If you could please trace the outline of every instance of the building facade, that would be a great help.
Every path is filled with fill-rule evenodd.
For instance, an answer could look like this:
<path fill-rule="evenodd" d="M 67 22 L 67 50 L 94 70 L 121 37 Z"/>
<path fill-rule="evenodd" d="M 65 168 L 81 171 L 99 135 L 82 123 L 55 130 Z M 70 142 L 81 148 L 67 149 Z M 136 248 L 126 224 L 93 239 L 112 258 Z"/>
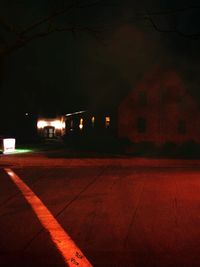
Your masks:
<path fill-rule="evenodd" d="M 143 81 L 139 82 L 135 87 L 123 100 L 119 105 L 118 114 L 118 136 L 122 138 L 128 138 L 132 143 L 151 142 L 155 144 L 163 144 L 169 142 L 180 144 L 191 140 L 200 143 L 200 114 L 198 106 L 194 99 L 187 93 L 183 83 L 175 72 L 163 72 L 155 71 L 143 78 Z"/>
<path fill-rule="evenodd" d="M 85 137 L 106 136 L 114 132 L 114 125 L 113 114 L 109 112 L 82 111 L 78 111 L 70 114 L 66 114 L 62 116 L 53 118 L 42 117 L 37 119 L 37 129 L 39 136 L 40 136 L 46 139 L 56 139 L 64 136 L 67 138 L 68 136 L 81 137 Z"/>

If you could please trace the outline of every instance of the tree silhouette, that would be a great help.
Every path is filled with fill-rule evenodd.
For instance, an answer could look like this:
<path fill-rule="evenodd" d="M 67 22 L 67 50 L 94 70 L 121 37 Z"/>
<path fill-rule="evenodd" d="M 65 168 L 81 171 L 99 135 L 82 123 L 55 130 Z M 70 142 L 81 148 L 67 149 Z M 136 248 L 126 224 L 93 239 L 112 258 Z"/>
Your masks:
<path fill-rule="evenodd" d="M 66 32 L 70 33 L 75 34 L 79 32 L 84 32 L 89 34 L 97 38 L 102 31 L 103 30 L 94 26 L 83 25 L 79 25 L 79 23 L 75 23 L 71 24 L 66 21 L 65 25 L 60 26 L 57 20 L 59 17 L 69 15 L 75 11 L 75 10 L 86 9 L 99 6 L 106 6 L 103 0 L 95 0 L 87 1 L 89 0 L 76 1 L 70 0 L 72 1 L 63 1 L 63 7 L 53 11 L 48 15 L 34 21 L 28 25 L 25 25 L 22 29 L 10 23 L 4 18 L 0 16 L 0 24 L 1 30 L 3 30 L 5 34 L 1 36 L 0 43 L 0 57 L 3 57 L 24 46 L 33 40 L 39 38 L 41 38 L 56 32 Z"/>
<path fill-rule="evenodd" d="M 21 23 L 16 23 L 10 22 L 12 16 L 8 14 L 4 16 L 0 16 L 0 89 L 1 87 L 1 83 L 4 78 L 4 63 L 7 57 L 8 56 L 17 50 L 25 46 L 36 39 L 43 38 L 54 33 L 65 32 L 74 36 L 79 33 L 86 33 L 101 41 L 102 34 L 109 27 L 105 22 L 103 18 L 103 12 L 107 7 L 110 8 L 111 13 L 114 8 L 120 9 L 123 4 L 118 0 L 55 0 L 56 8 L 49 9 L 44 12 L 44 15 L 37 19 L 33 16 L 33 21 L 30 23 L 25 22 Z M 146 21 L 155 31 L 163 33 L 172 33 L 181 36 L 185 38 L 196 39 L 200 38 L 200 33 L 197 28 L 194 32 L 187 32 L 183 31 L 178 27 L 176 19 L 181 15 L 200 11 L 200 6 L 184 6 L 174 9 L 162 9 L 154 11 L 151 10 L 145 11 L 145 8 L 140 9 L 145 12 L 137 12 L 137 9 L 133 9 L 132 17 L 129 22 L 134 23 L 139 20 L 143 22 Z M 89 19 L 83 20 L 76 16 L 77 13 L 86 14 L 86 15 L 94 13 L 92 18 L 94 18 L 96 13 L 95 9 L 99 9 L 101 7 L 102 23 L 97 24 L 95 20 Z M 1 109 L 4 110 L 7 103 L 1 105 Z M 119 23 L 123 23 L 123 19 L 119 19 Z M 3 117 L 3 112 L 0 113 Z"/>
<path fill-rule="evenodd" d="M 56 4 L 52 7 L 45 6 L 46 10 L 42 9 L 41 14 L 44 10 L 44 15 L 39 18 L 35 18 L 31 23 L 27 23 L 25 19 L 21 18 L 23 23 L 13 23 L 12 17 L 11 6 L 9 8 L 10 13 L 6 12 L 4 16 L 0 15 L 0 89 L 1 97 L 0 116 L 1 122 L 0 132 L 2 131 L 9 132 L 9 129 L 15 129 L 19 128 L 18 121 L 17 119 L 12 119 L 13 115 L 17 118 L 18 112 L 23 107 L 12 106 L 14 102 L 11 92 L 6 92 L 6 100 L 5 97 L 5 93 L 2 89 L 2 84 L 5 78 L 5 64 L 7 57 L 19 49 L 24 47 L 31 42 L 35 40 L 55 33 L 64 32 L 71 34 L 75 37 L 79 33 L 85 33 L 90 35 L 94 38 L 101 40 L 99 35 L 103 32 L 102 26 L 97 23 L 94 23 L 88 19 L 79 18 L 76 14 L 83 16 L 84 13 L 86 16 L 91 13 L 97 8 L 103 8 L 109 6 L 108 1 L 102 0 L 62 0 L 58 1 L 55 1 Z M 8 95 L 11 99 L 7 100 Z M 35 17 L 38 17 L 37 11 Z M 16 17 L 21 17 L 19 16 L 18 12 Z M 48 0 L 47 3 L 53 2 Z M 24 12 L 32 10 L 24 10 Z M 17 94 L 17 90 L 15 90 L 15 94 Z M 34 9 L 32 17 L 34 16 Z"/>
<path fill-rule="evenodd" d="M 195 25 L 196 29 L 188 30 L 190 31 L 184 30 L 179 28 L 177 24 L 177 19 L 181 16 L 185 16 L 185 20 L 187 20 L 189 15 L 193 14 L 197 12 L 199 17 L 200 7 L 200 6 L 196 5 L 192 6 L 185 6 L 174 9 L 164 9 L 157 11 L 152 11 L 148 10 L 148 11 L 142 13 L 134 14 L 131 20 L 132 21 L 140 20 L 145 21 L 147 21 L 153 27 L 155 31 L 162 33 L 173 33 L 182 37 L 191 39 L 198 40 L 200 36 L 200 28 L 199 30 L 200 25 Z"/>

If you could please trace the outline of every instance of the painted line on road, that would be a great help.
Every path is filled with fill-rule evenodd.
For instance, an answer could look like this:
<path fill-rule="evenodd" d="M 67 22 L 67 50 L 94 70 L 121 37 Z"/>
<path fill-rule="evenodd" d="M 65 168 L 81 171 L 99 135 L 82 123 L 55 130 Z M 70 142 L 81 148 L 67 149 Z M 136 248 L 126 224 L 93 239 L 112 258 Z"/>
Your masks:
<path fill-rule="evenodd" d="M 76 245 L 69 235 L 65 231 L 62 227 L 47 208 L 39 198 L 9 167 L 4 169 L 11 179 L 16 185 L 22 193 L 25 198 L 30 205 L 40 221 L 44 228 L 48 231 L 51 238 L 57 248 L 63 257 L 66 264 L 71 267 L 77 266 L 82 267 L 92 267 L 92 265 L 83 254 L 82 252 Z"/>

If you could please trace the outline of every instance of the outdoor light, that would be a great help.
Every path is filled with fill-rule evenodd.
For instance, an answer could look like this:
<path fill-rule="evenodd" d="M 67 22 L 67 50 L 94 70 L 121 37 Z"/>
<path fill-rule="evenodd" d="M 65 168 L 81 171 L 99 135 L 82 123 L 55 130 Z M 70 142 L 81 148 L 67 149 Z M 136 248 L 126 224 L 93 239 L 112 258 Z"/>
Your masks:
<path fill-rule="evenodd" d="M 57 129 L 62 129 L 63 128 L 62 123 L 60 120 L 54 120 L 56 121 L 49 122 L 50 126 L 52 126 L 56 128 Z"/>
<path fill-rule="evenodd" d="M 39 120 L 37 123 L 37 128 L 41 129 L 45 127 L 50 126 L 54 127 L 56 129 L 64 129 L 65 127 L 65 122 L 60 120 Z"/>
<path fill-rule="evenodd" d="M 39 120 L 37 123 L 37 128 L 41 129 L 47 126 L 47 122 L 43 120 Z"/>
<path fill-rule="evenodd" d="M 60 120 L 56 120 L 54 121 L 53 121 L 49 123 L 51 127 L 52 126 L 55 127 L 57 129 L 64 129 L 65 127 L 65 122 Z"/>

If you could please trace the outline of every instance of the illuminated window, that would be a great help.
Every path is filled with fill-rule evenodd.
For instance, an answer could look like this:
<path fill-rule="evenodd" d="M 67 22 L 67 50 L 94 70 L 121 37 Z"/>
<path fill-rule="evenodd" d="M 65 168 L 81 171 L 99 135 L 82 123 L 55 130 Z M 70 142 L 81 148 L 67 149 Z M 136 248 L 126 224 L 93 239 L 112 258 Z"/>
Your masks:
<path fill-rule="evenodd" d="M 83 128 L 83 118 L 81 118 L 80 120 L 79 127 L 81 131 Z"/>
<path fill-rule="evenodd" d="M 147 129 L 145 128 L 147 128 L 146 125 L 146 119 L 144 118 L 140 118 L 142 117 L 138 118 L 137 123 L 137 127 L 138 133 L 145 133 Z"/>
<path fill-rule="evenodd" d="M 95 123 L 95 118 L 94 115 L 91 119 L 92 125 L 93 128 Z"/>
<path fill-rule="evenodd" d="M 107 116 L 105 118 L 105 126 L 107 129 L 110 125 L 110 118 L 111 117 Z"/>
<path fill-rule="evenodd" d="M 178 123 L 178 133 L 181 134 L 185 134 L 186 132 L 186 124 L 184 120 L 179 120 Z"/>

